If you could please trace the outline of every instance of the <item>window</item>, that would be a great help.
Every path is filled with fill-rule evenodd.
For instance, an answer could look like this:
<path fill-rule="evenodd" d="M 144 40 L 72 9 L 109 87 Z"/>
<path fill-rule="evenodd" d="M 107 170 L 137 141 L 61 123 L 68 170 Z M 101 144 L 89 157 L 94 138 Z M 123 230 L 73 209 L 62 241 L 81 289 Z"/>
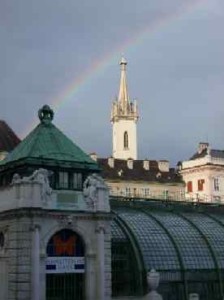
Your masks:
<path fill-rule="evenodd" d="M 193 192 L 192 181 L 188 181 L 187 184 L 187 192 L 189 193 Z"/>
<path fill-rule="evenodd" d="M 144 190 L 143 188 L 144 194 L 144 196 L 147 197 L 149 196 L 150 192 L 149 188 L 145 188 Z"/>
<path fill-rule="evenodd" d="M 166 201 L 168 199 L 169 195 L 169 191 L 168 190 L 164 190 L 163 192 L 164 198 Z"/>
<path fill-rule="evenodd" d="M 198 182 L 198 191 L 203 191 L 204 187 L 203 185 L 204 185 L 205 180 L 203 179 L 199 179 Z"/>
<path fill-rule="evenodd" d="M 60 231 L 55 233 L 50 239 L 47 245 L 47 254 L 45 267 L 46 281 L 46 299 L 74 299 L 79 300 L 84 299 L 85 281 L 85 246 L 83 241 L 81 237 L 77 234 L 71 230 L 67 229 L 63 229 Z M 67 264 L 60 263 L 66 260 Z M 63 296 L 66 295 L 66 298 Z M 78 260 L 76 259 L 78 256 Z"/>
<path fill-rule="evenodd" d="M 126 196 L 131 196 L 131 191 L 129 187 L 126 187 Z"/>
<path fill-rule="evenodd" d="M 180 200 L 184 199 L 183 200 L 185 199 L 185 194 L 184 190 L 180 190 Z"/>
<path fill-rule="evenodd" d="M 128 134 L 126 130 L 124 133 L 124 149 L 128 149 Z"/>
<path fill-rule="evenodd" d="M 55 172 L 54 171 L 50 171 L 51 173 L 49 177 L 49 181 L 50 187 L 55 188 L 56 188 L 57 182 L 57 176 Z"/>
<path fill-rule="evenodd" d="M 214 178 L 214 191 L 219 191 L 219 178 Z"/>
<path fill-rule="evenodd" d="M 59 188 L 62 188 L 67 189 L 68 187 L 68 173 L 66 172 L 59 172 Z"/>
<path fill-rule="evenodd" d="M 80 173 L 73 173 L 73 189 L 76 189 L 81 190 L 82 188 L 82 174 Z"/>
<path fill-rule="evenodd" d="M 125 238 L 124 240 L 120 239 L 113 239 L 112 242 L 112 265 L 111 263 L 112 269 L 112 294 L 115 298 L 117 296 L 122 296 L 133 295 L 139 292 L 139 282 L 135 279 L 138 278 L 136 264 L 137 266 L 135 254 L 132 248 L 129 243 Z"/>

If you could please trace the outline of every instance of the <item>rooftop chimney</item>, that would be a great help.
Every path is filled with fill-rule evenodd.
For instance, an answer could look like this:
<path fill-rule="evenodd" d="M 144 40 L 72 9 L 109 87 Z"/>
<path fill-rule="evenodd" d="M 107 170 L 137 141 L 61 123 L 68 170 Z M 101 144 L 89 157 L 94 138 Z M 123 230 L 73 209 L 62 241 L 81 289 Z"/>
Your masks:
<path fill-rule="evenodd" d="M 114 168 L 114 158 L 113 157 L 109 157 L 108 160 L 108 165 L 112 168 Z"/>
<path fill-rule="evenodd" d="M 94 151 L 94 153 L 91 153 L 89 154 L 92 160 L 93 159 L 95 161 L 97 161 L 97 155 Z"/>
<path fill-rule="evenodd" d="M 127 161 L 127 166 L 129 169 L 133 169 L 133 159 L 129 158 Z"/>
<path fill-rule="evenodd" d="M 169 172 L 169 161 L 165 160 L 162 160 L 158 161 L 158 166 L 160 171 L 163 172 Z"/>
<path fill-rule="evenodd" d="M 149 160 L 145 159 L 143 162 L 143 167 L 145 170 L 149 170 Z"/>
<path fill-rule="evenodd" d="M 198 154 L 200 154 L 206 149 L 208 149 L 209 145 L 209 143 L 205 142 L 200 142 L 198 146 L 198 151 L 197 149 Z"/>

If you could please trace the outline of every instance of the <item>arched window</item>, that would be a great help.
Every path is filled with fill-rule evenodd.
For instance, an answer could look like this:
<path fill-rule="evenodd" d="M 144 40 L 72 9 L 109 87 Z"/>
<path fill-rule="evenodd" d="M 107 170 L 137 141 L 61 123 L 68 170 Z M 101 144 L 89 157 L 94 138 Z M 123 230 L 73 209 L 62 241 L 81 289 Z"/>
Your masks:
<path fill-rule="evenodd" d="M 81 237 L 70 229 L 64 229 L 55 233 L 50 239 L 47 245 L 47 256 L 45 261 L 46 283 L 46 300 L 59 299 L 73 300 L 71 299 L 84 300 L 85 281 L 85 246 L 83 241 Z"/>
<path fill-rule="evenodd" d="M 126 130 L 124 133 L 124 149 L 128 149 L 128 134 Z"/>

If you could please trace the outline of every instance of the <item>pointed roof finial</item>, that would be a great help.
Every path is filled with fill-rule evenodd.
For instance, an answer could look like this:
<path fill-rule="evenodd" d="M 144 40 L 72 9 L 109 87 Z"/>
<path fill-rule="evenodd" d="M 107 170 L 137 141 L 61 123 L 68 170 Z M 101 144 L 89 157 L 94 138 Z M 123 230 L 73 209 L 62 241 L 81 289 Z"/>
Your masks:
<path fill-rule="evenodd" d="M 121 69 L 121 73 L 120 84 L 118 100 L 121 104 L 123 108 L 123 110 L 125 110 L 129 101 L 128 96 L 127 82 L 126 75 L 126 68 L 127 62 L 124 57 L 123 55 L 120 62 Z"/>
<path fill-rule="evenodd" d="M 48 105 L 44 105 L 40 110 L 39 108 L 38 115 L 41 122 L 42 123 L 48 124 L 52 122 L 54 116 L 54 112 L 53 111 Z"/>
<path fill-rule="evenodd" d="M 122 55 L 120 63 L 120 65 L 127 65 L 127 62 L 123 55 Z"/>
<path fill-rule="evenodd" d="M 129 99 L 128 90 L 127 80 L 126 71 L 127 62 L 123 55 L 122 55 L 119 63 L 120 65 L 120 77 L 119 92 L 118 96 L 113 103 L 111 115 L 111 121 L 114 122 L 122 118 L 127 118 L 130 120 L 134 120 L 136 123 L 138 119 L 138 114 L 137 103 L 135 100 L 134 102 Z"/>

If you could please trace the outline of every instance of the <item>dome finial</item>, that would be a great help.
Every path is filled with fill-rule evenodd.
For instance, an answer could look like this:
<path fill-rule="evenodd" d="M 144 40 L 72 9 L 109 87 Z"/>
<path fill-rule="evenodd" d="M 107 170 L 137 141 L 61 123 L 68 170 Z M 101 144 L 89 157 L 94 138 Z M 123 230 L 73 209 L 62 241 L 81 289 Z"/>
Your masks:
<path fill-rule="evenodd" d="M 39 108 L 38 114 L 39 120 L 40 118 L 41 123 L 43 123 L 47 124 L 52 122 L 54 116 L 54 112 L 53 111 L 48 105 L 44 105 L 40 110 Z"/>

